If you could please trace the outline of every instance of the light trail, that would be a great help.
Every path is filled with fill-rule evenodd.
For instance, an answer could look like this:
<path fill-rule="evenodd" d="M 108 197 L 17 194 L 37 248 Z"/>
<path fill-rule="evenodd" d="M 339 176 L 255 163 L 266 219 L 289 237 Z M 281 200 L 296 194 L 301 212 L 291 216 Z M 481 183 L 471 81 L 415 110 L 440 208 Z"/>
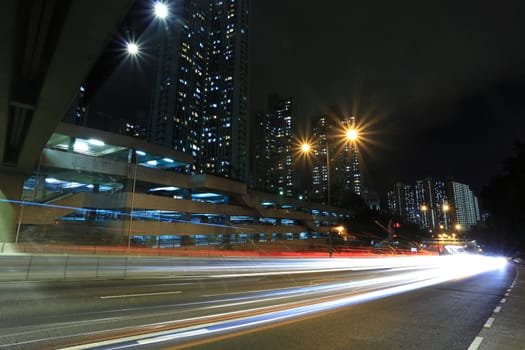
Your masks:
<path fill-rule="evenodd" d="M 411 291 L 505 267 L 506 259 L 467 255 L 456 255 L 444 257 L 434 257 L 432 261 L 426 259 L 424 267 L 395 271 L 395 275 L 363 279 L 356 281 L 334 283 L 295 288 L 248 292 L 252 295 L 208 301 L 212 304 L 198 309 L 215 309 L 259 303 L 271 303 L 271 306 L 267 306 L 205 316 L 201 318 L 201 322 L 195 325 L 195 318 L 176 321 L 180 326 L 161 331 L 64 348 L 69 350 L 92 349 L 120 349 L 155 343 L 171 342 L 183 347 L 185 343 L 205 338 L 212 339 L 217 336 L 233 336 L 237 333 L 264 326 L 273 326 L 285 321 L 298 320 L 302 317 L 323 313 L 356 304 Z M 282 300 L 291 298 L 298 298 L 283 304 Z M 409 267 L 404 260 L 403 267 Z"/>
<path fill-rule="evenodd" d="M 128 294 L 117 295 L 103 296 L 98 297 L 101 299 L 126 298 L 131 297 L 156 296 L 163 295 L 179 294 L 183 292 L 181 291 L 172 291 L 168 292 L 156 292 L 148 293 Z"/>

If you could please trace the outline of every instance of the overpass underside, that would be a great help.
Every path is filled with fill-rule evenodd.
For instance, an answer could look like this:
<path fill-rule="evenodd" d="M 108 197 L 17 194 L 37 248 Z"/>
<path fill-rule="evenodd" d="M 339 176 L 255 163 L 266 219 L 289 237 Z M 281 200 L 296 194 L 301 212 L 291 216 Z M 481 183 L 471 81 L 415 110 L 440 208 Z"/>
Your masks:
<path fill-rule="evenodd" d="M 90 1 L 72 1 L 2 0 L 0 7 L 0 241 L 15 241 L 16 224 L 19 220 L 19 206 L 11 201 L 21 200 L 22 184 L 37 165 L 40 152 L 71 104 L 82 82 L 110 40 L 112 32 L 124 17 L 132 4 L 133 0 L 117 0 L 98 2 L 95 7 Z"/>

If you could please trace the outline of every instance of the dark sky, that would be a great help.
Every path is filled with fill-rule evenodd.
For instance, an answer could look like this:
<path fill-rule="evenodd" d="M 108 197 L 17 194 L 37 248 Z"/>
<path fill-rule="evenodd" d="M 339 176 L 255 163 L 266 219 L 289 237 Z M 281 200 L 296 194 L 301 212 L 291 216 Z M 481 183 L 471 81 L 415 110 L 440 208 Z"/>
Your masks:
<path fill-rule="evenodd" d="M 459 0 L 451 1 L 398 1 L 382 0 L 350 1 L 328 0 L 320 1 L 256 0 L 252 2 L 251 47 L 251 102 L 253 111 L 265 111 L 267 94 L 275 92 L 296 98 L 299 124 L 326 110 L 327 106 L 339 105 L 351 112 L 356 112 L 367 125 L 367 144 L 363 152 L 363 163 L 373 185 L 382 193 L 394 179 L 409 183 L 427 176 L 452 176 L 458 181 L 469 184 L 477 193 L 490 177 L 501 172 L 502 160 L 512 155 L 512 142 L 517 138 L 525 141 L 525 1 L 516 0 L 488 1 Z"/>
<path fill-rule="evenodd" d="M 328 0 L 252 0 L 252 17 L 250 29 L 250 100 L 252 112 L 265 111 L 267 95 L 274 92 L 295 98 L 300 129 L 306 129 L 307 121 L 327 110 L 328 106 L 339 105 L 346 111 L 356 113 L 366 126 L 366 142 L 360 146 L 363 169 L 370 185 L 383 197 L 393 181 L 411 182 L 427 176 L 439 177 L 450 176 L 479 192 L 491 177 L 500 173 L 503 159 L 512 156 L 512 145 L 515 139 L 525 140 L 525 0 L 424 0 L 405 1 L 377 0 L 358 1 Z M 94 101 L 94 112 L 139 121 L 147 116 L 150 100 L 153 57 L 147 55 L 139 62 L 122 61 L 98 93 Z M 154 52 L 155 36 L 148 33 L 149 27 L 142 36 L 146 52 Z"/>

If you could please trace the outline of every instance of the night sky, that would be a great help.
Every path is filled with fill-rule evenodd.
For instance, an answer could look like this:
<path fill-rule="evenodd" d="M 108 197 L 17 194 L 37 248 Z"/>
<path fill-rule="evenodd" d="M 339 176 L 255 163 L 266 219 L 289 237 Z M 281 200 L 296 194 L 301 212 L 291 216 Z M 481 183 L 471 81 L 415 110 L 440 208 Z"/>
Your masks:
<path fill-rule="evenodd" d="M 442 1 L 401 1 L 379 0 L 355 1 L 327 0 L 322 1 L 252 0 L 252 17 L 250 27 L 250 91 L 251 115 L 266 111 L 267 96 L 273 92 L 296 99 L 299 128 L 306 131 L 308 121 L 326 111 L 330 106 L 337 105 L 349 113 L 356 113 L 365 127 L 365 142 L 361 143 L 362 165 L 368 185 L 383 197 L 394 180 L 409 183 L 428 176 L 437 177 L 451 176 L 460 182 L 469 184 L 477 194 L 491 177 L 502 172 L 502 161 L 512 155 L 512 145 L 515 139 L 525 140 L 525 0 L 481 1 L 468 0 Z M 155 58 L 147 57 L 138 63 L 122 62 L 98 92 L 93 104 L 95 113 L 141 121 L 146 117 L 150 102 L 152 65 Z M 146 50 L 153 52 L 154 42 L 147 30 L 142 36 L 146 43 Z"/>
<path fill-rule="evenodd" d="M 525 2 L 517 0 L 491 1 L 458 0 L 454 1 L 340 1 L 334 0 L 316 1 L 266 0 L 252 2 L 251 51 L 251 102 L 253 111 L 265 110 L 267 93 L 276 92 L 296 99 L 299 123 L 303 124 L 332 105 L 339 105 L 349 112 L 355 112 L 367 126 L 367 143 L 361 147 L 364 166 L 369 182 L 382 196 L 393 181 L 411 182 L 427 176 L 452 176 L 458 181 L 468 184 L 478 193 L 491 176 L 501 173 L 503 159 L 512 155 L 512 145 L 515 139 L 525 140 Z"/>

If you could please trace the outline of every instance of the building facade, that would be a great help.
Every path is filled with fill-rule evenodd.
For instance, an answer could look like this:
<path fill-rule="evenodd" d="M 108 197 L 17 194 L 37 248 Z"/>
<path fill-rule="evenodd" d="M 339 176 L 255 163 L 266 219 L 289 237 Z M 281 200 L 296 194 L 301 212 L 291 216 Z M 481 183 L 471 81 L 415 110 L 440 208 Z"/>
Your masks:
<path fill-rule="evenodd" d="M 256 120 L 257 127 L 255 131 L 255 174 L 257 189 L 264 191 L 281 195 L 288 197 L 293 197 L 295 189 L 294 159 L 294 152 L 297 153 L 294 149 L 295 122 L 294 113 L 294 104 L 292 98 L 284 98 L 275 94 L 268 97 L 268 113 L 257 113 Z"/>
<path fill-rule="evenodd" d="M 350 193 L 359 196 L 362 194 L 362 186 L 357 145 L 353 142 L 346 139 L 345 131 L 356 126 L 356 117 L 336 115 L 331 117 L 324 115 L 319 118 L 315 124 L 313 130 L 314 148 L 313 152 L 314 156 L 314 164 L 312 172 L 312 196 L 319 198 L 325 198 L 328 191 L 328 180 L 330 176 L 330 182 L 331 192 L 339 194 L 341 198 Z"/>
<path fill-rule="evenodd" d="M 462 227 L 468 228 L 477 224 L 481 219 L 478 201 L 477 197 L 473 193 L 468 185 L 463 184 L 456 182 L 451 182 L 452 189 L 453 195 L 453 200 L 456 218 L 457 223 Z"/>
<path fill-rule="evenodd" d="M 404 184 L 399 182 L 394 184 L 392 190 L 387 193 L 388 206 L 390 214 L 396 216 L 406 223 L 418 224 L 422 228 L 430 232 L 449 231 L 467 231 L 481 220 L 477 198 L 466 184 L 462 184 L 449 179 L 444 180 L 428 178 L 423 180 L 417 180 L 414 186 Z"/>
<path fill-rule="evenodd" d="M 247 181 L 248 167 L 248 134 L 249 126 L 248 109 L 248 28 L 249 0 L 217 0 L 209 1 L 185 0 L 171 7 L 177 12 L 161 25 L 152 109 L 148 130 L 148 141 L 167 147 L 177 151 L 191 154 L 193 161 L 190 172 L 211 174 L 243 181 Z"/>
<path fill-rule="evenodd" d="M 245 183 L 208 174 L 188 175 L 174 170 L 183 167 L 193 159 L 187 154 L 152 144 L 138 138 L 62 123 L 56 129 L 42 151 L 38 167 L 24 182 L 23 194 L 24 208 L 19 218 L 16 240 L 27 242 L 50 241 L 102 245 L 137 245 L 164 248 L 205 245 L 215 246 L 280 240 L 297 241 L 318 237 L 323 244 L 327 232 L 353 216 L 353 212 L 344 208 L 330 207 L 330 215 L 322 203 L 297 199 L 250 190 Z M 329 215 L 336 218 L 331 226 L 326 219 Z"/>

